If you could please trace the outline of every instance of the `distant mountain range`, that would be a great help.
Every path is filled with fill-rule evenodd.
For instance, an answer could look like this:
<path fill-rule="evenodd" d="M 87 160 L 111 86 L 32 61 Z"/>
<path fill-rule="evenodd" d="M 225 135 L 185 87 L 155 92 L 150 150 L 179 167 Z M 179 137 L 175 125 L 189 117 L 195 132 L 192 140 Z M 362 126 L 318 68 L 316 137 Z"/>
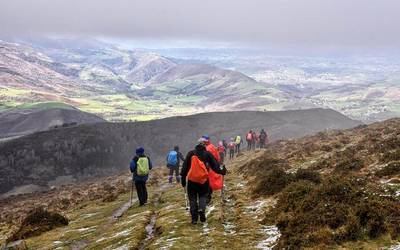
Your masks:
<path fill-rule="evenodd" d="M 268 56 L 250 51 L 216 49 L 164 50 L 157 51 L 167 56 L 147 50 L 129 50 L 93 39 L 63 39 L 41 38 L 39 39 L 10 39 L 0 42 L 0 109 L 17 108 L 21 105 L 42 102 L 60 102 L 72 105 L 84 111 L 93 113 L 111 121 L 130 120 L 146 120 L 171 116 L 213 111 L 254 110 L 285 110 L 324 107 L 335 109 L 355 119 L 366 121 L 379 120 L 400 115 L 399 71 L 387 61 L 375 61 L 369 58 L 365 61 L 355 60 Z"/>
<path fill-rule="evenodd" d="M 271 140 L 299 137 L 328 129 L 337 129 L 354 127 L 361 124 L 333 110 L 317 109 L 310 110 L 271 112 L 255 112 L 247 111 L 207 113 L 189 116 L 169 118 L 145 122 L 121 123 L 107 123 L 85 124 L 77 126 L 59 128 L 37 133 L 0 143 L 0 193 L 8 192 L 14 188 L 32 184 L 44 187 L 59 184 L 66 180 L 70 181 L 111 174 L 127 170 L 127 165 L 134 153 L 135 148 L 140 145 L 144 146 L 148 155 L 152 157 L 155 164 L 159 166 L 164 164 L 164 158 L 167 153 L 174 145 L 179 145 L 183 153 L 193 148 L 198 138 L 205 133 L 209 134 L 213 142 L 238 135 L 244 136 L 245 132 L 251 129 L 266 129 L 270 136 Z"/>

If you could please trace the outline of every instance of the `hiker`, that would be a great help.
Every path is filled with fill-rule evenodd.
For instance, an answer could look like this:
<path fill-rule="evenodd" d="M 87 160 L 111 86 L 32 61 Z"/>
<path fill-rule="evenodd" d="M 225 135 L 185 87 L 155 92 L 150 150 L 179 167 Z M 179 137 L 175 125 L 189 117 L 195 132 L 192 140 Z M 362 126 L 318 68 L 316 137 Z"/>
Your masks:
<path fill-rule="evenodd" d="M 226 175 L 226 169 L 223 165 L 221 169 L 219 164 L 211 153 L 206 150 L 206 139 L 200 138 L 194 150 L 190 151 L 187 155 L 182 167 L 181 173 L 182 181 L 182 186 L 186 188 L 186 177 L 187 179 L 187 189 L 190 205 L 191 223 L 196 225 L 199 217 L 201 222 L 206 222 L 206 217 L 205 212 L 207 195 L 209 192 L 209 172 L 211 169 L 215 172 L 222 175 Z"/>
<path fill-rule="evenodd" d="M 252 146 L 253 136 L 253 131 L 251 130 L 247 133 L 246 138 L 247 146 L 247 150 L 250 151 Z"/>
<path fill-rule="evenodd" d="M 180 160 L 184 161 L 184 158 L 181 152 L 179 152 L 179 146 L 175 146 L 174 149 L 169 152 L 166 159 L 167 161 L 167 166 L 169 169 L 169 175 L 168 180 L 170 184 L 172 184 L 173 176 L 175 172 L 175 174 L 177 183 L 180 183 L 180 173 L 179 175 Z"/>
<path fill-rule="evenodd" d="M 235 151 L 238 155 L 240 153 L 240 151 L 242 140 L 240 135 L 237 135 L 235 139 L 235 145 L 236 143 Z"/>
<path fill-rule="evenodd" d="M 225 152 L 224 156 L 226 157 L 227 154 L 228 144 L 225 139 L 222 140 L 223 144 L 224 148 L 225 148 Z"/>
<path fill-rule="evenodd" d="M 261 129 L 259 137 L 259 140 L 260 148 L 264 148 L 268 140 L 268 138 L 267 133 L 263 130 L 265 129 Z"/>
<path fill-rule="evenodd" d="M 256 148 L 256 144 L 258 140 L 258 138 L 255 130 L 253 130 L 252 135 L 252 140 L 251 145 L 253 150 L 257 149 Z"/>
<path fill-rule="evenodd" d="M 146 183 L 148 179 L 149 172 L 152 168 L 152 164 L 150 158 L 144 154 L 144 148 L 140 147 L 136 149 L 136 155 L 132 160 L 130 164 L 130 170 L 133 175 L 133 181 L 135 182 L 135 186 L 136 188 L 140 206 L 142 206 L 147 203 L 148 197 L 147 189 L 146 187 Z"/>
<path fill-rule="evenodd" d="M 229 155 L 229 159 L 233 159 L 234 158 L 235 150 L 236 145 L 233 138 L 231 138 L 229 145 L 228 143 Z"/>
<path fill-rule="evenodd" d="M 212 154 L 212 155 L 216 160 L 218 164 L 221 164 L 221 158 L 217 148 L 212 143 L 209 136 L 207 135 L 203 135 L 202 137 L 204 140 L 206 146 L 206 150 Z M 209 194 L 208 192 L 206 203 L 209 204 L 211 203 L 213 190 L 211 189 L 213 188 L 209 187 Z M 213 178 L 218 178 L 218 175 L 216 174 L 211 170 L 209 171 L 209 176 Z"/>
<path fill-rule="evenodd" d="M 223 141 L 220 141 L 218 144 L 218 148 L 217 148 L 219 153 L 220 159 L 220 160 L 221 165 L 224 161 L 224 160 L 226 153 L 226 149 L 223 144 Z"/>

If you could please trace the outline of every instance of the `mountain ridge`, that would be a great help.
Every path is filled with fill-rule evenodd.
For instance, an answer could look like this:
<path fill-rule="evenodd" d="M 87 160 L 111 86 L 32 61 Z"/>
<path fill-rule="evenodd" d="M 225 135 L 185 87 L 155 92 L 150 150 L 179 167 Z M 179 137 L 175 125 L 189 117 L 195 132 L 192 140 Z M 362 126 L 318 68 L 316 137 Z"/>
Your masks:
<path fill-rule="evenodd" d="M 310 110 L 271 112 L 234 112 L 203 114 L 168 118 L 144 122 L 124 123 L 105 123 L 87 124 L 36 133 L 12 140 L 0 143 L 0 177 L 0 191 L 4 193 L 18 186 L 34 184 L 44 186 L 58 178 L 76 179 L 106 175 L 124 170 L 133 154 L 134 149 L 139 146 L 144 146 L 148 154 L 152 156 L 154 162 L 160 164 L 164 162 L 164 155 L 175 145 L 179 145 L 183 152 L 190 150 L 199 137 L 204 133 L 209 134 L 215 143 L 223 138 L 228 139 L 238 134 L 242 134 L 251 129 L 266 129 L 272 140 L 295 137 L 327 129 L 337 129 L 357 126 L 361 122 L 354 121 L 333 110 L 314 109 Z M 22 173 L 25 177 L 23 181 L 19 177 Z M 21 152 L 31 152 L 25 155 Z"/>

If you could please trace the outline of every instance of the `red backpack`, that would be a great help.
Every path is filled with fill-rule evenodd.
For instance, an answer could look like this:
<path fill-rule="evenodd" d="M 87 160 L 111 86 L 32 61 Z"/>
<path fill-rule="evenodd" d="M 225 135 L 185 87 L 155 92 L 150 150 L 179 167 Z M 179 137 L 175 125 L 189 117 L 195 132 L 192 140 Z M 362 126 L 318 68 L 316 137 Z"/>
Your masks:
<path fill-rule="evenodd" d="M 223 185 L 223 176 L 216 173 L 211 169 L 209 171 L 209 184 L 211 189 L 214 190 L 221 190 Z M 220 163 L 221 159 L 219 153 L 217 149 L 214 145 L 210 144 L 206 147 L 206 150 L 212 154 L 214 156 L 218 163 Z"/>
<path fill-rule="evenodd" d="M 252 133 L 248 133 L 246 139 L 248 140 L 246 141 L 251 141 L 253 136 Z"/>
<path fill-rule="evenodd" d="M 213 144 L 209 144 L 208 146 L 207 144 L 206 150 L 212 154 L 217 161 L 219 164 L 221 160 L 220 157 L 219 153 L 217 149 Z"/>
<path fill-rule="evenodd" d="M 209 176 L 209 174 L 206 166 L 203 161 L 202 161 L 195 155 L 194 154 L 191 158 L 191 166 L 188 175 L 188 180 L 192 181 L 193 182 L 203 184 L 208 180 Z"/>

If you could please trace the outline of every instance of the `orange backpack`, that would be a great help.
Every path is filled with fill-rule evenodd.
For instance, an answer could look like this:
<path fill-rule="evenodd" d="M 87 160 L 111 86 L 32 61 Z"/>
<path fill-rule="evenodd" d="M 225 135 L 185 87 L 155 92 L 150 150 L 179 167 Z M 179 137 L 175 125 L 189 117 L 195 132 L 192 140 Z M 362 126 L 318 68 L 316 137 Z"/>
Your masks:
<path fill-rule="evenodd" d="M 218 163 L 220 163 L 221 159 L 219 153 L 217 149 L 213 144 L 209 144 L 206 148 L 206 150 L 212 154 Z"/>
<path fill-rule="evenodd" d="M 191 158 L 191 166 L 188 175 L 188 180 L 189 180 L 196 183 L 204 184 L 208 179 L 209 175 L 206 165 L 195 155 L 194 154 Z"/>
<path fill-rule="evenodd" d="M 209 183 L 212 190 L 218 190 L 222 189 L 223 181 L 223 176 L 216 173 L 211 169 L 209 171 Z M 206 147 L 206 150 L 212 154 L 214 156 L 218 163 L 222 162 L 221 161 L 221 157 L 217 149 L 214 145 L 210 144 Z"/>

